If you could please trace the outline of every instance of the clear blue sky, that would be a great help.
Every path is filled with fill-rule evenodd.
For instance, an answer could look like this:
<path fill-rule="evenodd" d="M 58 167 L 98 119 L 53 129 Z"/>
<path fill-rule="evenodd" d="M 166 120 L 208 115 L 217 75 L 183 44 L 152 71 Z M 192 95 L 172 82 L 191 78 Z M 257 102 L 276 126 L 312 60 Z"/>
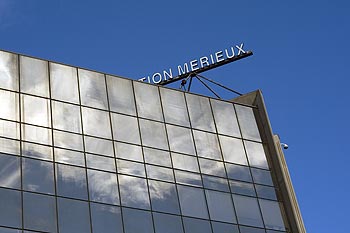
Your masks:
<path fill-rule="evenodd" d="M 288 143 L 290 147 L 285 153 L 303 217 L 308 232 L 323 233 L 345 233 L 350 231 L 348 226 L 350 203 L 349 167 L 350 159 L 349 147 L 350 115 L 349 101 L 350 71 L 350 1 L 315 0 L 311 1 L 282 1 L 278 0 L 264 1 L 259 0 L 247 1 L 214 1 L 200 0 L 188 1 L 180 0 L 176 1 L 56 0 L 0 0 L 0 48 L 16 52 L 136 79 L 217 51 L 244 41 L 246 49 L 254 50 L 253 56 L 206 73 L 206 76 L 243 93 L 262 88 L 274 132 L 280 135 L 282 141 Z M 235 96 L 220 90 L 221 96 L 228 99 Z M 206 94 L 205 90 L 197 85 L 195 91 Z"/>

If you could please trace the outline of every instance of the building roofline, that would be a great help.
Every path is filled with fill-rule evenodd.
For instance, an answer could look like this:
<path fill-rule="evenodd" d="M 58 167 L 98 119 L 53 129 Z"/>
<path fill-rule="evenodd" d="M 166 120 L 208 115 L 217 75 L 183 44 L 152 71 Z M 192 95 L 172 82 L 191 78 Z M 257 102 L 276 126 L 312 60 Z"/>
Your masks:
<path fill-rule="evenodd" d="M 285 214 L 287 215 L 286 219 L 290 220 L 288 222 L 291 232 L 296 233 L 306 233 L 306 231 L 294 189 L 292 183 L 290 175 L 287 167 L 286 162 L 279 138 L 278 136 L 273 134 L 272 128 L 269 120 L 266 108 L 261 90 L 257 90 L 244 95 L 242 95 L 230 101 L 237 102 L 243 104 L 256 106 L 257 108 L 255 114 L 258 114 L 258 121 L 259 127 L 263 132 L 263 142 L 265 142 L 268 147 L 269 152 L 268 155 L 269 164 L 272 166 L 272 178 L 276 181 L 280 191 Z"/>

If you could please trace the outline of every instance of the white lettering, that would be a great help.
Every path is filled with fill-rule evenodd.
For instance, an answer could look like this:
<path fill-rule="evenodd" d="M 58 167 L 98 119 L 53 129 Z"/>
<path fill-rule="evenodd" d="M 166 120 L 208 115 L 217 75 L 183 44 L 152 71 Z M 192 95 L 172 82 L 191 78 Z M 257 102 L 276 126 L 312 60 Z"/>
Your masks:
<path fill-rule="evenodd" d="M 226 59 L 230 59 L 234 58 L 239 55 L 248 53 L 243 49 L 244 45 L 242 42 L 241 44 L 232 46 L 223 50 L 218 51 L 214 53 L 201 57 L 198 59 L 194 59 L 181 65 L 177 66 L 178 76 L 186 74 L 199 70 L 200 73 L 202 68 L 209 66 L 217 64 L 216 63 L 225 62 Z M 158 84 L 166 80 L 170 80 L 174 78 L 173 73 L 171 68 L 155 73 L 151 76 L 146 76 L 137 80 L 141 81 Z"/>
<path fill-rule="evenodd" d="M 198 70 L 199 69 L 198 65 L 198 61 L 197 60 L 193 60 L 191 61 L 190 62 L 192 72 L 193 71 Z"/>
<path fill-rule="evenodd" d="M 224 60 L 223 53 L 222 51 L 219 51 L 215 53 L 216 61 L 219 62 Z"/>
<path fill-rule="evenodd" d="M 169 72 L 169 74 L 165 69 L 163 72 L 164 80 L 167 80 L 167 78 L 170 79 L 174 78 L 173 77 L 172 70 L 170 67 Z"/>
<path fill-rule="evenodd" d="M 208 65 L 209 67 L 208 57 L 201 57 L 200 60 L 201 66 L 203 69 L 204 65 L 205 63 L 207 67 Z"/>
<path fill-rule="evenodd" d="M 155 73 L 154 75 L 153 73 L 152 79 L 153 83 L 157 84 L 161 82 L 162 81 L 162 77 L 160 73 Z M 157 81 L 154 79 L 158 76 L 159 77 L 158 81 Z"/>
<path fill-rule="evenodd" d="M 231 47 L 232 55 L 230 56 L 228 52 L 228 49 L 225 49 L 226 57 L 229 58 L 233 58 L 235 56 L 234 47 Z"/>
<path fill-rule="evenodd" d="M 238 55 L 242 54 L 241 53 L 242 51 L 243 54 L 246 53 L 243 49 L 243 45 L 244 45 L 242 42 L 240 46 L 235 45 L 237 46 L 236 47 L 238 50 Z"/>
<path fill-rule="evenodd" d="M 188 68 L 188 64 L 186 63 L 185 62 L 183 69 L 181 65 L 178 66 L 178 75 L 184 74 L 189 72 Z"/>
<path fill-rule="evenodd" d="M 216 63 L 215 62 L 212 54 L 210 54 L 210 56 L 212 64 Z"/>

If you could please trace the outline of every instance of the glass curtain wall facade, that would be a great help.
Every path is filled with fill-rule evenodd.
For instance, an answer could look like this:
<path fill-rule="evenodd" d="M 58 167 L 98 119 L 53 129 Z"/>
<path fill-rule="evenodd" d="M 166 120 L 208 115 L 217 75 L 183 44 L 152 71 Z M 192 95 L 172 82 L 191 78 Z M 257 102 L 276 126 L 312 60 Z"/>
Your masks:
<path fill-rule="evenodd" d="M 41 232 L 66 233 L 219 233 L 278 233 L 289 232 L 278 195 L 278 190 L 272 181 L 266 147 L 261 137 L 254 114 L 254 107 L 237 104 L 112 76 L 87 70 L 0 51 L 0 233 L 20 233 Z"/>

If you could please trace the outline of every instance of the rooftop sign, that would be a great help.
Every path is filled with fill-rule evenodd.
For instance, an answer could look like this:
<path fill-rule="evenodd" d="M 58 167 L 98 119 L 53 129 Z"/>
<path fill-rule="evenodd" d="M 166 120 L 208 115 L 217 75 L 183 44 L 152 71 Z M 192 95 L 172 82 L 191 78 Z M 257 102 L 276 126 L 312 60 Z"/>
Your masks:
<path fill-rule="evenodd" d="M 156 84 L 164 85 L 185 78 L 189 76 L 194 75 L 225 64 L 235 61 L 248 56 L 252 55 L 252 52 L 243 50 L 244 43 L 242 43 L 239 45 L 233 46 L 228 49 L 218 51 L 214 53 L 207 56 L 200 57 L 199 59 L 195 59 L 185 63 L 182 65 L 178 65 L 176 69 L 169 68 L 168 70 L 164 70 L 161 72 L 156 72 L 151 75 L 142 78 L 138 80 Z"/>

